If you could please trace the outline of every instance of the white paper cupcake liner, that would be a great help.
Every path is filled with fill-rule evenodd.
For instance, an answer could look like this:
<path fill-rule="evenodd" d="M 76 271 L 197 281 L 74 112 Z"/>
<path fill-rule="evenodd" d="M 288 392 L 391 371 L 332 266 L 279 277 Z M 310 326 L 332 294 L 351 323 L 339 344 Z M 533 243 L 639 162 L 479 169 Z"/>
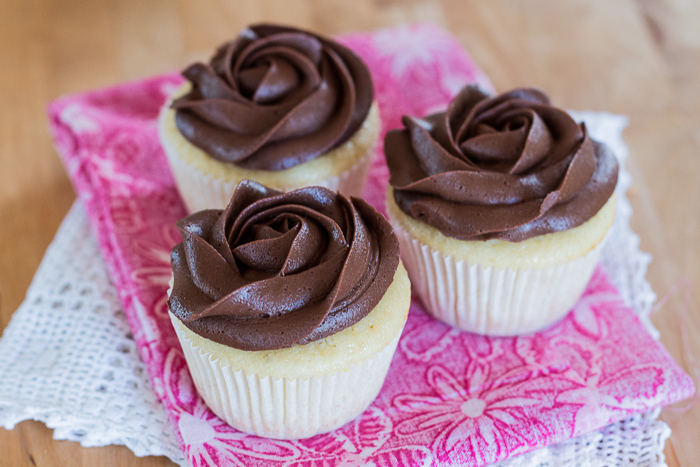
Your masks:
<path fill-rule="evenodd" d="M 162 137 L 161 141 L 182 198 L 187 208 L 190 213 L 206 209 L 224 209 L 230 201 L 237 186 L 246 177 L 234 178 L 222 178 L 199 171 L 186 162 L 168 142 Z M 348 196 L 356 196 L 361 197 L 376 145 L 372 145 L 369 151 L 347 170 L 337 175 L 301 186 L 270 186 L 282 191 L 290 191 L 307 186 L 321 186 Z"/>
<path fill-rule="evenodd" d="M 273 378 L 265 375 L 248 374 L 242 369 L 233 368 L 229 365 L 222 366 L 220 360 L 194 344 L 179 327 L 176 317 L 170 314 L 197 390 L 214 413 L 238 430 L 260 436 L 279 439 L 295 439 L 309 437 L 334 430 L 360 415 L 376 397 L 382 386 L 400 337 L 401 332 L 380 352 L 360 364 L 351 366 L 349 370 L 306 379 Z"/>
<path fill-rule="evenodd" d="M 426 308 L 434 317 L 462 330 L 486 335 L 509 336 L 530 333 L 546 328 L 564 317 L 580 297 L 592 275 L 598 260 L 605 239 L 584 256 L 555 267 L 523 270 L 486 267 L 449 257 L 414 238 L 396 222 L 392 223 L 400 243 L 401 255 L 415 292 L 419 295 Z"/>

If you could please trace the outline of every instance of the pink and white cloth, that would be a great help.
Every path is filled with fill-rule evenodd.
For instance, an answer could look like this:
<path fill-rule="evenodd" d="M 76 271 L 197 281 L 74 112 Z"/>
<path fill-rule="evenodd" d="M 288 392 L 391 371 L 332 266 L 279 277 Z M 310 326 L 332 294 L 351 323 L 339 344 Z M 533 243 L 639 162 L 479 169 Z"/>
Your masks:
<path fill-rule="evenodd" d="M 518 338 L 490 338 L 456 331 L 427 316 L 416 299 L 382 392 L 361 417 L 332 433 L 297 441 L 269 440 L 238 432 L 213 415 L 197 394 L 167 314 L 166 292 L 170 275 L 169 251 L 180 239 L 174 222 L 186 214 L 156 135 L 156 117 L 167 96 L 183 80 L 176 73 L 90 93 L 62 98 L 48 108 L 56 144 L 95 230 L 141 354 L 158 395 L 169 414 L 189 463 L 196 466 L 413 466 L 484 465 L 568 439 L 647 410 L 688 398 L 694 393 L 693 383 L 624 303 L 601 267 L 597 270 L 581 300 L 561 323 L 546 331 Z M 450 35 L 434 27 L 421 25 L 342 37 L 342 41 L 365 60 L 373 75 L 382 118 L 382 134 L 398 125 L 403 114 L 420 116 L 443 107 L 464 83 L 476 82 L 490 90 L 489 81 Z M 388 174 L 380 148 L 375 158 L 365 192 L 366 199 L 381 211 Z"/>

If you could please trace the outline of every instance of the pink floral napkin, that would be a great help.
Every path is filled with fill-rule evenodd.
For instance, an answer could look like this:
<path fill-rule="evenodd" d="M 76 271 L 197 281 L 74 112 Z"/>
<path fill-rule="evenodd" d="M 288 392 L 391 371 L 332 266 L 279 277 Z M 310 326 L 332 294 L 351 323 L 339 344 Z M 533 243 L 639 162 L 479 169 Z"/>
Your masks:
<path fill-rule="evenodd" d="M 49 111 L 57 147 L 96 232 L 135 338 L 158 395 L 168 412 L 187 458 L 192 465 L 281 466 L 409 466 L 484 465 L 594 430 L 631 414 L 684 399 L 694 393 L 693 383 L 658 342 L 653 340 L 631 310 L 627 308 L 601 268 L 597 270 L 582 299 L 562 322 L 545 332 L 518 338 L 489 338 L 456 331 L 428 317 L 416 299 L 385 384 L 378 398 L 363 415 L 335 432 L 300 441 L 267 440 L 236 431 L 211 413 L 197 394 L 167 314 L 166 295 L 170 273 L 169 251 L 180 239 L 174 222 L 186 214 L 156 134 L 156 117 L 169 92 L 182 82 L 177 73 L 61 99 L 51 104 Z M 374 78 L 384 131 L 399 125 L 401 114 L 422 115 L 444 106 L 463 84 L 474 81 L 489 89 L 490 83 L 452 37 L 435 27 L 422 25 L 347 36 L 341 39 L 367 62 Z M 382 211 L 387 172 L 382 155 L 378 150 L 364 196 Z"/>

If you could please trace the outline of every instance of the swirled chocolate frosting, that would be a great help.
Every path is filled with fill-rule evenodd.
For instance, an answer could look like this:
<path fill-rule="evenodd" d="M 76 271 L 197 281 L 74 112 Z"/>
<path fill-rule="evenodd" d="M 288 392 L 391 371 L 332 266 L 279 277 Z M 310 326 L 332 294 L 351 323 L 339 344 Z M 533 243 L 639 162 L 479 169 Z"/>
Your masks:
<path fill-rule="evenodd" d="M 311 187 L 284 194 L 245 180 L 238 187 L 226 210 L 204 210 L 184 218 L 178 224 L 183 240 L 171 252 L 174 283 L 168 303 L 171 311 L 191 330 L 208 339 L 242 350 L 268 350 L 309 343 L 336 333 L 356 323 L 372 311 L 391 284 L 399 261 L 397 240 L 388 222 L 372 207 L 361 198 L 350 199 L 321 187 Z"/>
<path fill-rule="evenodd" d="M 360 127 L 368 113 L 373 100 L 373 85 L 367 66 L 352 51 L 336 42 L 302 30 L 267 24 L 259 24 L 245 29 L 234 41 L 222 44 L 208 64 L 195 63 L 182 72 L 192 85 L 191 91 L 173 102 L 172 106 L 176 111 L 176 126 L 185 138 L 217 160 L 256 170 L 283 170 L 314 159 L 346 141 Z"/>
<path fill-rule="evenodd" d="M 447 236 L 462 240 L 479 240 L 498 239 L 516 242 L 535 236 L 569 229 L 582 224 L 595 215 L 612 195 L 617 181 L 618 167 L 615 157 L 605 146 L 590 139 L 583 124 L 578 124 L 563 110 L 553 107 L 545 94 L 537 89 L 517 89 L 491 98 L 473 86 L 466 86 L 451 102 L 446 111 L 420 119 L 404 116 L 403 129 L 390 131 L 385 138 L 385 153 L 396 204 L 406 214 L 437 229 Z"/>

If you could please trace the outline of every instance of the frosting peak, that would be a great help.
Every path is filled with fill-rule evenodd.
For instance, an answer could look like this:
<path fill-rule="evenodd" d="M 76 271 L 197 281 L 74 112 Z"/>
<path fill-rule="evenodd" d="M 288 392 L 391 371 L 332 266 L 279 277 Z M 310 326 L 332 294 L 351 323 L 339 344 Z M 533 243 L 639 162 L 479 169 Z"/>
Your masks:
<path fill-rule="evenodd" d="M 208 64 L 195 63 L 182 72 L 192 85 L 190 92 L 172 103 L 176 113 L 176 123 L 181 134 L 193 144 L 218 160 L 257 170 L 283 170 L 314 159 L 343 143 L 360 127 L 368 113 L 373 99 L 373 88 L 369 71 L 359 57 L 337 42 L 294 28 L 263 24 L 245 28 L 235 40 L 222 45 Z"/>
<path fill-rule="evenodd" d="M 189 329 L 206 338 L 241 350 L 269 350 L 303 344 L 329 336 L 361 320 L 377 305 L 393 280 L 398 263 L 398 243 L 388 222 L 366 202 L 357 198 L 350 199 L 320 187 L 311 187 L 284 194 L 250 181 L 243 181 L 237 188 L 226 210 L 206 210 L 188 216 L 177 223 L 184 241 L 175 246 L 171 254 L 174 282 L 168 303 L 171 310 Z"/>
<path fill-rule="evenodd" d="M 466 86 L 451 102 L 446 111 L 420 119 L 404 116 L 404 129 L 390 131 L 385 138 L 385 153 L 395 200 L 400 209 L 412 217 L 435 227 L 448 236 L 463 240 L 485 240 L 494 238 L 511 241 L 520 241 L 538 235 L 569 229 L 582 224 L 598 212 L 613 193 L 617 180 L 617 161 L 605 146 L 590 139 L 584 124 L 578 125 L 564 110 L 553 107 L 545 93 L 536 89 L 518 89 L 490 98 L 475 86 Z"/>

